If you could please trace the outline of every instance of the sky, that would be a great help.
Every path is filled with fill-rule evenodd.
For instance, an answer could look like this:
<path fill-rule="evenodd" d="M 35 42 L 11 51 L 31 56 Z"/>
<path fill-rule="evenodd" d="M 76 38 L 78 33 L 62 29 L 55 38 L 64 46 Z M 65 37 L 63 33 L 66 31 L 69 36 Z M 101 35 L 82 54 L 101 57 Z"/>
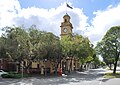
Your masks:
<path fill-rule="evenodd" d="M 62 21 L 63 23 L 63 17 L 66 13 L 66 11 L 71 18 L 71 22 L 73 26 L 73 32 L 76 33 L 77 33 L 89 38 L 92 43 L 96 45 L 97 42 L 101 40 L 107 31 L 110 27 L 118 25 L 120 25 L 120 0 L 65 0 L 67 1 L 63 0 L 0 0 L 0 29 L 2 29 L 3 27 L 8 26 L 14 26 L 12 25 L 19 26 L 24 26 L 27 30 L 30 26 L 35 25 L 37 26 L 35 27 L 41 30 L 49 32 L 53 32 L 55 35 L 60 36 L 61 29 L 60 27 Z M 67 8 L 66 5 L 66 1 L 71 7 L 72 5 L 73 9 Z M 0 30 L 0 34 L 3 32 Z"/>

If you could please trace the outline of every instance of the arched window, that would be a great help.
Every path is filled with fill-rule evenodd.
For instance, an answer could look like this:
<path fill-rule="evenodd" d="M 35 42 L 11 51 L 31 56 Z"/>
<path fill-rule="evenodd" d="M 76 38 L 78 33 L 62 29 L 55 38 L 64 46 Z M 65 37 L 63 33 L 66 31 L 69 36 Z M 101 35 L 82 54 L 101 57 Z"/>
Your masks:
<path fill-rule="evenodd" d="M 65 19 L 65 22 L 67 22 L 67 19 Z"/>

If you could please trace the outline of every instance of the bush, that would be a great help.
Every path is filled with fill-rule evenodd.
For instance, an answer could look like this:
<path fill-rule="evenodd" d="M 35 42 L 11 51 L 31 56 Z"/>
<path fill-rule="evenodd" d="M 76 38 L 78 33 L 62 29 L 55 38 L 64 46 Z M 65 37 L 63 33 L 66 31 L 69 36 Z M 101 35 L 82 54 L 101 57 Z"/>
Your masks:
<path fill-rule="evenodd" d="M 7 73 L 9 74 L 2 74 L 1 77 L 4 78 L 21 78 L 22 76 L 23 75 L 12 72 Z M 29 77 L 29 75 L 25 74 L 24 73 L 23 77 Z"/>
<path fill-rule="evenodd" d="M 21 75 L 19 74 L 11 74 L 7 73 L 9 74 L 3 74 L 1 75 L 3 79 L 4 78 L 21 78 Z"/>

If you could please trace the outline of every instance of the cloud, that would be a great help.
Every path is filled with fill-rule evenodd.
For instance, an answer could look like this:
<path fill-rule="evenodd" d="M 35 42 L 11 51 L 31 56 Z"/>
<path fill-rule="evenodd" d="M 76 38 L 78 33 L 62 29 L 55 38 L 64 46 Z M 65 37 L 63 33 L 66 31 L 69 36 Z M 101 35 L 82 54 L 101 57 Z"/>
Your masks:
<path fill-rule="evenodd" d="M 74 29 L 74 32 L 82 32 L 83 28 L 84 30 L 88 24 L 87 25 L 87 21 L 88 17 L 83 13 L 82 9 L 76 8 L 73 9 L 66 8 L 66 3 L 62 3 L 61 5 L 56 8 L 46 9 L 34 7 L 22 8 L 21 9 L 20 4 L 18 0 L 11 0 L 11 1 L 6 0 L 2 2 L 2 5 L 5 5 L 0 7 L 3 7 L 0 9 L 3 9 L 4 7 L 5 12 L 1 14 L 2 19 L 1 20 L 1 27 L 14 25 L 19 26 L 23 25 L 27 28 L 34 24 L 35 25 L 41 30 L 48 31 L 48 32 L 52 32 L 57 35 L 59 36 L 60 34 L 60 25 L 63 20 L 63 17 L 66 13 L 66 9 L 67 9 L 67 13 L 71 16 L 71 21 L 73 25 Z M 8 5 L 9 4 L 7 7 L 6 3 L 6 1 Z M 71 3 L 68 4 L 72 5 Z M 0 11 L 3 12 L 3 10 Z"/>
<path fill-rule="evenodd" d="M 74 33 L 78 33 L 83 35 L 89 37 L 89 38 L 92 42 L 96 44 L 96 42 L 97 42 L 103 37 L 106 32 L 111 26 L 120 25 L 120 13 L 119 8 L 120 10 L 120 4 L 119 4 L 115 7 L 111 6 L 113 5 L 108 6 L 105 10 L 99 10 L 93 13 L 96 16 L 91 20 L 91 24 L 87 23 L 89 17 L 88 17 L 83 13 L 83 9 L 77 8 L 73 6 L 72 5 L 72 3 L 68 3 L 73 7 L 73 9 L 66 8 L 66 4 L 65 3 L 61 3 L 57 8 L 53 8 L 47 9 L 35 7 L 21 8 L 20 4 L 18 0 L 0 0 L 0 28 L 7 26 L 11 26 L 14 25 L 19 26 L 24 25 L 26 29 L 27 28 L 28 28 L 32 25 L 36 25 L 38 29 L 50 32 L 52 32 L 58 36 L 60 35 L 60 25 L 63 20 L 63 17 L 66 13 L 66 9 L 67 9 L 67 13 L 71 16 L 71 21 L 73 25 L 74 29 L 73 28 Z"/>
<path fill-rule="evenodd" d="M 18 15 L 18 16 L 14 18 L 15 23 L 18 25 L 24 24 L 26 27 L 27 25 L 27 27 L 32 25 L 33 24 L 34 24 L 39 28 L 42 30 L 43 30 L 47 31 L 52 32 L 59 36 L 60 34 L 60 25 L 63 20 L 63 17 L 66 13 L 66 4 L 65 3 L 61 4 L 59 7 L 55 8 L 47 9 L 32 7 L 30 8 L 22 9 L 21 11 Z M 67 13 L 71 16 L 71 21 L 73 25 L 75 33 L 76 32 L 78 31 L 76 30 L 80 30 L 85 29 L 85 28 L 87 24 L 87 16 L 84 15 L 81 9 L 77 8 L 74 8 L 74 10 L 70 9 L 67 9 Z"/>
<path fill-rule="evenodd" d="M 7 26 L 11 26 L 9 25 L 14 24 L 12 20 L 13 18 L 13 17 L 17 16 L 16 15 L 20 10 L 21 9 L 20 6 L 19 2 L 16 0 L 0 0 L 0 27 L 3 27 L 7 25 Z"/>
<path fill-rule="evenodd" d="M 103 37 L 107 31 L 109 29 L 113 26 L 115 26 L 120 25 L 120 10 L 119 12 L 120 8 L 120 4 L 119 4 L 115 7 L 110 6 L 112 5 L 108 6 L 105 10 L 99 10 L 96 12 L 94 12 L 95 16 L 92 20 L 91 23 L 92 24 L 89 28 L 88 26 L 88 29 L 93 29 L 90 31 L 85 33 L 85 35 L 89 36 L 89 37 L 91 40 L 92 41 L 96 44 L 96 42 L 100 41 Z"/>

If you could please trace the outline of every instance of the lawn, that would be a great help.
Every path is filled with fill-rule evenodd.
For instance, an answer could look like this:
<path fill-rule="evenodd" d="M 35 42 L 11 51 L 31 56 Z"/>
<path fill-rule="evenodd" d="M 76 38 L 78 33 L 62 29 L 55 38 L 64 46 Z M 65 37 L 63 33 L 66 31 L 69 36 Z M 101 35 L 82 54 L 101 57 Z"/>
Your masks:
<path fill-rule="evenodd" d="M 120 78 L 120 72 L 114 73 L 116 74 L 109 72 L 111 73 L 104 73 L 106 74 L 102 77 L 107 78 Z"/>

